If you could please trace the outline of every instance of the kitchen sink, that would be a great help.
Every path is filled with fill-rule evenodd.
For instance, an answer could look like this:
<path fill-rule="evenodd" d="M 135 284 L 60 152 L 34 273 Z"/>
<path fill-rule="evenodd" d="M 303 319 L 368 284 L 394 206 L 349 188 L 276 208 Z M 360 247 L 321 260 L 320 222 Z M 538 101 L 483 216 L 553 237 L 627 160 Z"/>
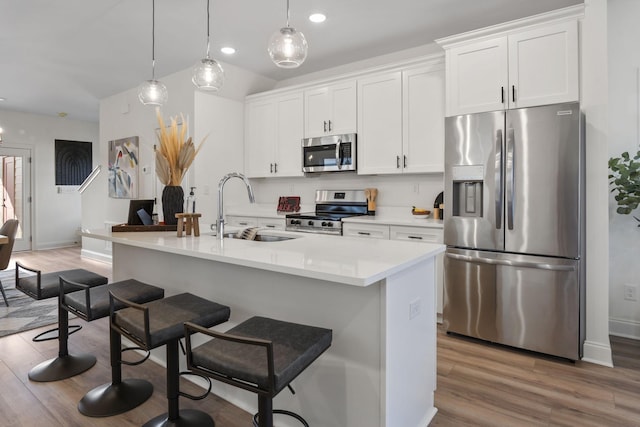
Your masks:
<path fill-rule="evenodd" d="M 259 232 L 252 241 L 269 242 L 276 242 L 289 240 L 296 239 L 296 237 L 280 235 L 267 234 L 263 234 Z M 234 239 L 241 239 L 243 238 L 236 233 L 225 233 L 224 237 Z M 215 236 L 215 232 L 211 235 Z M 247 240 L 252 240 L 250 239 L 244 239 Z"/>

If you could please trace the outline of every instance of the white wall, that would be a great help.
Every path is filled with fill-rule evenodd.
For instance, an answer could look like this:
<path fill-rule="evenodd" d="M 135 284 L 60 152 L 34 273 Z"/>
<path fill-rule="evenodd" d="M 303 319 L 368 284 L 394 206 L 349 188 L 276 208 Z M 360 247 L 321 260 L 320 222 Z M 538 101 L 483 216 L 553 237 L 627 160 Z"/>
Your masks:
<path fill-rule="evenodd" d="M 195 186 L 198 199 L 198 210 L 202 209 L 203 223 L 215 220 L 214 200 L 218 181 L 223 174 L 235 170 L 242 171 L 243 147 L 243 108 L 245 96 L 250 93 L 264 91 L 274 87 L 275 81 L 227 64 L 223 64 L 226 76 L 225 84 L 218 94 L 203 93 L 196 91 L 191 81 L 191 68 L 159 78 L 167 87 L 170 99 L 160 111 L 168 124 L 168 117 L 184 115 L 196 146 L 206 135 L 206 141 L 182 184 L 187 196 L 190 186 Z M 143 106 L 137 99 L 137 87 L 101 100 L 100 107 L 99 161 L 104 170 L 83 195 L 83 207 L 82 226 L 86 228 L 103 228 L 119 223 L 126 223 L 130 199 L 116 199 L 108 197 L 107 179 L 108 175 L 108 141 L 138 135 L 140 148 L 139 198 L 158 198 L 157 211 L 162 222 L 161 196 L 163 185 L 156 179 L 153 145 L 157 143 L 155 131 L 158 127 L 155 108 Z M 83 238 L 83 256 L 107 260 L 110 256 L 109 246 L 97 240 Z M 238 191 L 229 190 L 230 203 Z"/>
<path fill-rule="evenodd" d="M 76 233 L 81 223 L 81 208 L 80 195 L 76 193 L 58 193 L 55 184 L 55 139 L 61 139 L 93 142 L 93 160 L 95 165 L 99 161 L 98 124 L 94 122 L 83 121 L 57 117 L 24 113 L 5 110 L 0 110 L 0 125 L 3 129 L 3 146 L 7 147 L 31 149 L 33 154 L 32 173 L 33 177 L 32 184 L 33 209 L 32 220 L 32 249 L 45 249 L 76 244 L 80 240 Z"/>
<path fill-rule="evenodd" d="M 612 101 L 609 106 L 609 156 L 619 157 L 622 152 L 627 151 L 633 155 L 638 151 L 640 143 L 639 125 L 640 121 L 640 50 L 637 45 L 640 35 L 640 28 L 637 21 L 640 16 L 640 3 L 636 0 L 609 0 L 608 18 L 609 22 L 609 38 L 608 42 L 609 54 L 609 96 Z M 610 259 L 610 329 L 612 334 L 640 339 L 640 302 L 623 300 L 623 289 L 625 284 L 632 284 L 640 288 L 640 266 L 637 261 L 640 250 L 640 230 L 637 226 L 638 222 L 630 215 L 620 215 L 615 212 L 617 204 L 611 195 L 609 205 Z M 634 215 L 640 217 L 640 213 L 636 211 Z"/>

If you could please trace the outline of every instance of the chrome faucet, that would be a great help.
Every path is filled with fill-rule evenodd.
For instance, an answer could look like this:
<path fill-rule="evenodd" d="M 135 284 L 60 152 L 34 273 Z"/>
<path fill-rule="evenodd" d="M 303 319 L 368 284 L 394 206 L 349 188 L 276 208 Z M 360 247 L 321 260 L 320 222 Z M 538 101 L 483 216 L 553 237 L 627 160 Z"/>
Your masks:
<path fill-rule="evenodd" d="M 224 184 L 230 179 L 235 177 L 242 179 L 246 186 L 250 203 L 255 203 L 255 199 L 254 197 L 253 190 L 249 181 L 245 175 L 235 172 L 226 174 L 219 182 L 218 187 L 218 218 L 216 224 L 216 231 L 217 239 L 223 239 L 224 235 L 224 224 L 223 201 L 223 192 Z"/>

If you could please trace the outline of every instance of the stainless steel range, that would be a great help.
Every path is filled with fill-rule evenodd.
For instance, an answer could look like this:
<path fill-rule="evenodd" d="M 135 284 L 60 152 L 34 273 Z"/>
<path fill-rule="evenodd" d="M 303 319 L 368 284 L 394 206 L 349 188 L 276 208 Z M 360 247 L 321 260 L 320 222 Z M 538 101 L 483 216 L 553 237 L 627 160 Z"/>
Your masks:
<path fill-rule="evenodd" d="M 286 214 L 286 230 L 291 231 L 296 231 L 340 235 L 342 234 L 342 219 L 347 217 L 367 214 L 367 201 L 363 190 L 316 190 L 315 207 L 315 212 L 307 213 Z"/>

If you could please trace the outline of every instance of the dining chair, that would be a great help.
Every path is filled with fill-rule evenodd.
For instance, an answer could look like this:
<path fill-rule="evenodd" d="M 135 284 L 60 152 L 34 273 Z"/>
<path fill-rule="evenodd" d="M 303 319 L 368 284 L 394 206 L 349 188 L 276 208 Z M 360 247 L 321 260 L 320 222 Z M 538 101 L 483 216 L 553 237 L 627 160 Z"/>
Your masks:
<path fill-rule="evenodd" d="M 19 222 L 17 219 L 9 219 L 4 223 L 0 229 L 0 235 L 6 236 L 8 238 L 8 242 L 0 245 L 0 270 L 4 270 L 8 267 L 12 252 Z M 7 307 L 9 306 L 3 286 L 0 280 L 0 291 Z"/>

